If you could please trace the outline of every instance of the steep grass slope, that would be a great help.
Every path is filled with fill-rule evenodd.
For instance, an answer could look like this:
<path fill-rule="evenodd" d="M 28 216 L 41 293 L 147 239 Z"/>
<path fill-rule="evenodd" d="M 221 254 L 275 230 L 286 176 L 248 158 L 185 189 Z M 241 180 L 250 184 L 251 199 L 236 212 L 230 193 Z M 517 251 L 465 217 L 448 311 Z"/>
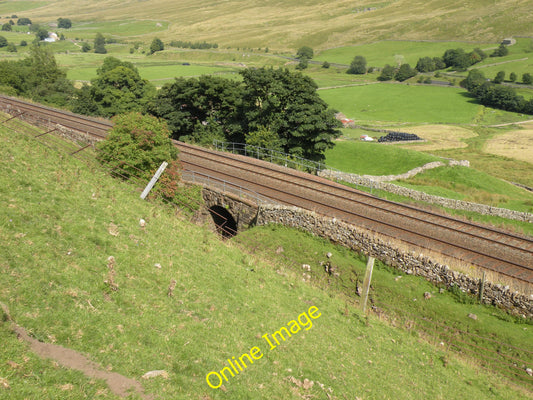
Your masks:
<path fill-rule="evenodd" d="M 443 348 L 437 350 L 406 332 L 394 329 L 375 319 L 366 320 L 342 298 L 301 281 L 301 274 L 279 265 L 275 267 L 214 237 L 209 231 L 177 218 L 173 211 L 139 200 L 138 193 L 106 176 L 101 171 L 0 127 L 0 201 L 4 206 L 0 210 L 0 301 L 8 306 L 14 320 L 40 341 L 59 344 L 81 352 L 107 370 L 138 379 L 149 370 L 166 370 L 169 376 L 142 381 L 146 392 L 162 399 L 242 399 L 246 398 L 297 399 L 307 396 L 336 399 L 348 398 L 447 399 L 462 398 L 517 399 L 524 395 L 460 361 Z M 49 362 L 39 362 L 26 346 L 21 345 L 2 320 L 0 334 L 2 338 L 0 372 L 0 398 L 54 397 L 71 398 L 89 397 L 115 398 L 99 381 L 89 380 Z M 217 390 L 207 386 L 206 375 L 229 366 L 228 360 L 252 351 L 258 358 L 238 375 L 231 377 Z M 264 337 L 291 325 L 292 337 L 278 338 L 281 344 L 270 346 Z M 315 305 L 314 320 L 301 315 Z M 139 217 L 147 221 L 146 227 L 139 226 Z M 213 386 L 219 385 L 216 376 L 212 375 Z M 300 330 L 290 321 L 299 321 Z"/>
<path fill-rule="evenodd" d="M 380 2 L 339 0 L 329 1 L 312 0 L 303 2 L 291 0 L 287 1 L 220 1 L 208 0 L 200 3 L 190 0 L 175 1 L 167 0 L 140 1 L 136 0 L 71 1 L 59 0 L 23 13 L 39 22 L 55 22 L 58 17 L 67 17 L 76 21 L 90 21 L 153 20 L 162 24 L 164 20 L 170 23 L 167 31 L 157 32 L 158 36 L 166 40 L 173 39 L 216 42 L 222 45 L 282 48 L 296 48 L 303 44 L 324 48 L 389 39 L 420 39 L 482 41 L 498 41 L 507 36 L 516 35 L 532 35 L 531 14 L 533 4 L 527 0 L 479 0 L 467 2 L 456 0 L 447 1 L 397 0 Z M 2 5 L 3 13 L 15 13 L 28 7 L 25 1 L 9 1 Z M 36 2 L 37 7 L 44 2 Z"/>

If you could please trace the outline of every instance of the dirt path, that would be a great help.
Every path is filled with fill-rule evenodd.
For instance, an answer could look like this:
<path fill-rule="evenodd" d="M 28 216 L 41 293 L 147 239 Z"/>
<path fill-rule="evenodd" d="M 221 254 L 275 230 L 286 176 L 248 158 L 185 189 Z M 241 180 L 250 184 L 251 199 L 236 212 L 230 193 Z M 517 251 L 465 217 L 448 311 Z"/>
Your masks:
<path fill-rule="evenodd" d="M 11 327 L 17 336 L 29 344 L 31 350 L 42 358 L 48 358 L 54 360 L 62 366 L 80 371 L 89 377 L 99 379 L 104 379 L 113 393 L 121 397 L 125 397 L 133 393 L 139 394 L 143 399 L 152 400 L 153 397 L 145 394 L 142 385 L 137 381 L 114 372 L 109 372 L 104 370 L 97 364 L 90 360 L 79 352 L 54 344 L 41 342 L 29 336 L 25 329 L 16 324 L 11 318 L 7 308 L 4 304 L 0 303 L 0 307 L 4 314 L 6 319 L 11 322 Z"/>

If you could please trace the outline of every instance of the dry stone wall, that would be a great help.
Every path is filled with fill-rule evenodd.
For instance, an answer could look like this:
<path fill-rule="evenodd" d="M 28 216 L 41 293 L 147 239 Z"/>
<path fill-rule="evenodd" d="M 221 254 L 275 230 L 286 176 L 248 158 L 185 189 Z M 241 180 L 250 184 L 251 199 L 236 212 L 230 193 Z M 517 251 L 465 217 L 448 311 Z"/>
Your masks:
<path fill-rule="evenodd" d="M 463 273 L 451 270 L 449 266 L 442 264 L 423 254 L 405 251 L 392 243 L 388 243 L 376 235 L 357 227 L 338 221 L 334 218 L 328 218 L 297 208 L 279 206 L 259 207 L 256 223 L 258 225 L 278 224 L 306 231 L 314 235 L 329 239 L 333 242 L 373 257 L 408 274 L 421 276 L 436 284 L 440 284 L 448 288 L 454 287 L 468 294 L 479 295 L 480 285 L 480 279 L 469 276 Z M 512 313 L 533 319 L 533 294 L 520 292 L 511 290 L 509 286 L 486 282 L 483 294 L 483 303 L 495 305 L 508 310 Z"/>
<path fill-rule="evenodd" d="M 388 176 L 381 177 L 360 175 L 328 170 L 324 170 L 320 172 L 320 176 L 330 179 L 333 179 L 357 185 L 378 189 L 417 200 L 439 205 L 446 208 L 470 211 L 485 215 L 489 215 L 526 222 L 533 223 L 533 214 L 469 202 L 441 197 L 432 195 L 386 182 L 387 180 L 406 179 L 395 176 L 390 177 Z"/>

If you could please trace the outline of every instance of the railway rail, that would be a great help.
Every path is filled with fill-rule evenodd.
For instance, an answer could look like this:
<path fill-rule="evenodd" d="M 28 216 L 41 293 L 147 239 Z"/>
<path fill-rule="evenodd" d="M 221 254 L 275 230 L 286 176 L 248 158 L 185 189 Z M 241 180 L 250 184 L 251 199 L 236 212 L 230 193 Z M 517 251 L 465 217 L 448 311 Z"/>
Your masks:
<path fill-rule="evenodd" d="M 497 229 L 382 199 L 323 178 L 244 156 L 210 150 L 181 142 L 174 142 L 180 148 L 180 158 L 185 170 L 208 175 L 240 186 L 281 203 L 306 209 L 356 225 L 385 236 L 398 239 L 413 246 L 434 251 L 458 260 L 466 266 L 475 266 L 507 276 L 533 286 L 533 240 L 527 237 L 502 231 Z M 97 140 L 103 139 L 113 124 L 109 121 L 81 116 L 0 95 L 0 109 L 16 117 L 21 117 L 31 122 L 51 126 L 60 125 L 90 136 Z"/>

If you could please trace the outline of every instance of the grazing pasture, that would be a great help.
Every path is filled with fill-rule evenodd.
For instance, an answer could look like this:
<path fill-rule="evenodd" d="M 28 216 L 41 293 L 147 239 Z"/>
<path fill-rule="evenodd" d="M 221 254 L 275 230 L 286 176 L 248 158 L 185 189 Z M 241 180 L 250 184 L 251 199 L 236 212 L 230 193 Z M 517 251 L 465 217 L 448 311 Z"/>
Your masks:
<path fill-rule="evenodd" d="M 481 107 L 468 97 L 467 92 L 463 88 L 381 83 L 376 84 L 328 89 L 319 91 L 322 98 L 334 108 L 360 123 L 383 122 L 398 123 L 463 124 L 472 122 Z"/>

